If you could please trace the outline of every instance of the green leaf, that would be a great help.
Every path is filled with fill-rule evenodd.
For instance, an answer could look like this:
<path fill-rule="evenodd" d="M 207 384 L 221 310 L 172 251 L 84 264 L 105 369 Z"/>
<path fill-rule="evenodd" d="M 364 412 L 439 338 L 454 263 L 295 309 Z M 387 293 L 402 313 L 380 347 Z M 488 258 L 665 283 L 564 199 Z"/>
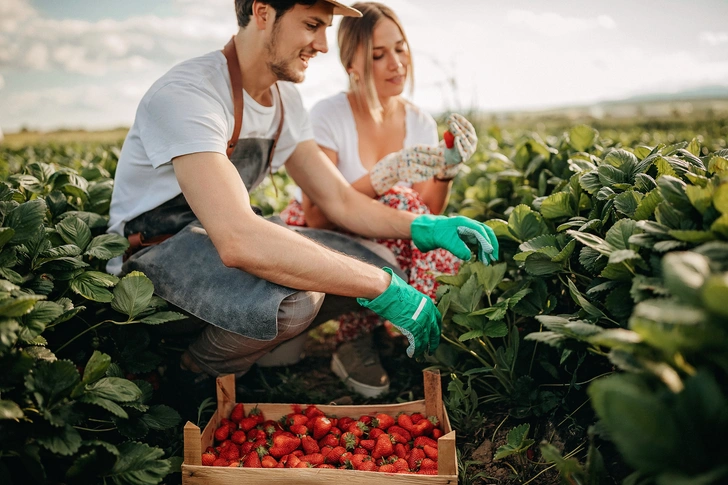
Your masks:
<path fill-rule="evenodd" d="M 141 323 L 149 325 L 156 325 L 169 322 L 181 320 L 189 318 L 188 316 L 180 313 L 169 311 L 165 311 L 163 312 L 158 312 L 146 317 L 141 319 Z"/>
<path fill-rule="evenodd" d="M 91 233 L 90 229 L 86 223 L 76 217 L 68 217 L 59 222 L 55 227 L 61 237 L 66 243 L 78 246 L 82 251 L 86 249 L 91 239 Z"/>
<path fill-rule="evenodd" d="M 504 321 L 488 321 L 484 327 L 483 332 L 486 337 L 493 338 L 497 338 L 504 337 L 508 335 L 508 327 Z"/>
<path fill-rule="evenodd" d="M 723 236 L 728 238 L 728 214 L 723 214 L 713 222 L 710 228 L 711 230 Z"/>
<path fill-rule="evenodd" d="M 23 418 L 24 414 L 20 407 L 14 401 L 6 400 L 0 400 L 0 421 L 5 420 L 19 420 Z"/>
<path fill-rule="evenodd" d="M 725 302 L 728 302 L 728 273 L 723 273 L 709 276 L 700 291 L 700 296 L 703 303 L 707 309 L 719 315 L 728 316 L 728 307 Z"/>
<path fill-rule="evenodd" d="M 0 227 L 0 249 L 8 242 L 12 239 L 15 234 L 15 230 L 9 227 Z"/>
<path fill-rule="evenodd" d="M 74 386 L 80 381 L 80 377 L 75 365 L 71 361 L 65 360 L 58 360 L 50 362 L 46 361 L 39 362 L 32 374 L 28 374 L 25 379 L 26 387 L 28 391 L 32 392 L 40 407 L 44 409 L 51 406 L 59 400 L 69 395 Z"/>
<path fill-rule="evenodd" d="M 165 405 L 157 405 L 150 407 L 148 412 L 141 416 L 141 420 L 151 429 L 156 430 L 162 430 L 171 428 L 177 426 L 181 420 L 181 417 L 177 411 L 170 407 Z"/>
<path fill-rule="evenodd" d="M 589 386 L 588 391 L 594 408 L 608 432 L 611 440 L 615 443 L 621 454 L 628 463 L 646 473 L 656 474 L 671 466 L 675 443 L 679 443 L 679 435 L 668 406 L 655 395 L 650 393 L 648 385 L 641 379 L 628 375 L 616 375 L 595 381 Z"/>
<path fill-rule="evenodd" d="M 480 338 L 484 336 L 484 333 L 482 329 L 474 329 L 476 330 L 471 330 L 464 333 L 459 336 L 458 339 L 459 341 L 463 342 L 474 339 Z"/>
<path fill-rule="evenodd" d="M 552 261 L 555 262 L 562 263 L 568 261 L 572 254 L 576 246 L 576 242 L 573 238 L 572 240 L 568 242 L 560 252 L 556 255 L 552 257 Z"/>
<path fill-rule="evenodd" d="M 119 280 L 118 277 L 109 274 L 93 271 L 87 271 L 74 278 L 69 282 L 69 286 L 73 292 L 80 295 L 89 300 L 105 303 L 113 301 L 113 294 L 105 288 L 114 286 Z"/>
<path fill-rule="evenodd" d="M 10 241 L 12 244 L 22 244 L 35 235 L 38 230 L 42 226 L 46 211 L 46 205 L 43 199 L 36 199 L 21 204 L 10 212 L 5 218 L 4 225 L 16 231 Z"/>
<path fill-rule="evenodd" d="M 710 231 L 688 230 L 676 230 L 674 229 L 669 231 L 669 235 L 678 240 L 693 243 L 702 243 L 712 241 L 716 239 L 715 234 Z"/>
<path fill-rule="evenodd" d="M 164 455 L 164 451 L 159 448 L 152 448 L 145 444 L 136 442 L 126 442 L 118 446 L 119 458 L 107 477 L 111 478 L 116 485 L 139 485 L 156 484 L 162 481 L 171 470 L 171 466 L 168 460 L 161 459 Z"/>
<path fill-rule="evenodd" d="M 477 276 L 477 280 L 483 288 L 486 294 L 490 295 L 503 280 L 507 269 L 507 263 L 501 263 L 487 266 L 478 261 L 473 267 L 473 270 Z"/>
<path fill-rule="evenodd" d="M 571 207 L 571 195 L 567 192 L 558 192 L 550 195 L 542 202 L 540 209 L 541 215 L 547 219 L 553 219 L 561 217 L 572 216 L 576 215 L 576 211 Z"/>
<path fill-rule="evenodd" d="M 701 152 L 701 147 L 699 142 L 697 138 L 693 138 L 689 144 L 687 148 L 688 152 L 695 156 L 700 156 Z"/>
<path fill-rule="evenodd" d="M 600 180 L 598 172 L 595 170 L 583 173 L 579 179 L 579 183 L 582 188 L 589 194 L 593 195 L 599 191 L 603 186 Z"/>
<path fill-rule="evenodd" d="M 555 247 L 557 246 L 557 236 L 550 234 L 546 234 L 532 239 L 525 242 L 519 245 L 519 249 L 524 252 L 531 251 L 537 251 L 542 248 L 550 246 Z"/>
<path fill-rule="evenodd" d="M 123 378 L 111 377 L 106 377 L 87 385 L 86 390 L 87 393 L 118 402 L 127 402 L 139 400 L 142 394 L 140 389 L 132 382 Z"/>
<path fill-rule="evenodd" d="M 524 204 L 520 204 L 514 208 L 509 217 L 508 225 L 511 232 L 519 241 L 526 241 L 546 233 L 548 229 L 540 214 L 532 210 Z"/>
<path fill-rule="evenodd" d="M 662 196 L 659 189 L 655 188 L 646 194 L 641 200 L 632 217 L 636 220 L 645 220 L 650 218 L 654 212 L 656 208 L 663 200 Z"/>
<path fill-rule="evenodd" d="M 629 183 L 628 175 L 618 168 L 611 165 L 603 164 L 599 166 L 597 171 L 601 185 L 605 188 L 611 187 L 617 185 Z"/>
<path fill-rule="evenodd" d="M 111 303 L 114 310 L 129 316 L 130 320 L 146 309 L 150 302 L 153 295 L 154 288 L 152 282 L 142 273 L 138 271 L 133 271 L 125 276 L 115 287 L 113 292 L 114 298 Z"/>
<path fill-rule="evenodd" d="M 64 456 L 70 456 L 77 452 L 81 445 L 82 439 L 78 431 L 69 424 L 58 430 L 54 430 L 54 433 L 46 436 L 41 436 L 37 438 L 37 442 L 52 453 Z"/>
<path fill-rule="evenodd" d="M 574 150 L 581 152 L 585 152 L 595 144 L 598 136 L 598 132 L 590 126 L 584 125 L 577 125 L 570 129 L 567 136 L 568 142 Z"/>
<path fill-rule="evenodd" d="M 515 236 L 511 232 L 507 222 L 499 219 L 490 219 L 484 222 L 484 223 L 493 230 L 497 238 L 507 238 L 511 240 L 517 240 Z"/>
<path fill-rule="evenodd" d="M 459 294 L 459 299 L 464 308 L 471 312 L 475 310 L 480 303 L 483 293 L 483 287 L 478 283 L 478 279 L 476 275 L 471 275 L 471 276 L 462 287 Z"/>
<path fill-rule="evenodd" d="M 597 318 L 601 318 L 605 316 L 603 312 L 596 307 L 583 296 L 578 290 L 575 285 L 571 280 L 567 279 L 569 290 L 573 300 L 580 306 L 590 315 Z"/>
<path fill-rule="evenodd" d="M 0 316 L 5 317 L 19 317 L 28 313 L 31 311 L 38 301 L 46 299 L 46 297 L 42 295 L 22 295 L 15 297 L 7 298 L 0 300 Z"/>
<path fill-rule="evenodd" d="M 108 260 L 121 255 L 126 251 L 129 246 L 129 241 L 125 238 L 117 234 L 102 234 L 92 239 L 90 243 L 86 249 L 85 254 L 92 257 L 103 260 Z"/>
<path fill-rule="evenodd" d="M 597 236 L 589 233 L 584 233 L 572 230 L 568 230 L 567 233 L 569 235 L 586 246 L 594 250 L 603 255 L 608 256 L 615 250 L 617 249 L 604 240 Z"/>
<path fill-rule="evenodd" d="M 499 447 L 493 459 L 495 460 L 499 460 L 511 455 L 518 454 L 525 452 L 530 446 L 534 444 L 534 440 L 527 438 L 530 428 L 530 424 L 525 423 L 512 428 L 507 435 L 507 442 L 504 446 Z"/>
<path fill-rule="evenodd" d="M 702 214 L 711 206 L 713 199 L 714 188 L 712 184 L 705 187 L 701 187 L 694 185 L 686 185 L 685 190 L 687 196 L 693 207 Z"/>
<path fill-rule="evenodd" d="M 508 308 L 508 301 L 501 301 L 487 308 L 481 309 L 473 312 L 468 315 L 471 316 L 478 316 L 482 315 L 486 316 L 490 320 L 500 320 L 505 317 L 506 312 Z"/>
<path fill-rule="evenodd" d="M 657 183 L 663 198 L 679 211 L 688 212 L 692 209 L 692 205 L 686 193 L 686 184 L 678 178 L 669 175 L 665 175 L 658 178 Z"/>
<path fill-rule="evenodd" d="M 636 232 L 636 222 L 629 219 L 619 219 L 607 232 L 605 239 L 610 246 L 616 249 L 631 249 L 629 242 L 629 238 Z"/>
<path fill-rule="evenodd" d="M 81 402 L 98 406 L 108 411 L 119 418 L 128 419 L 128 413 L 118 404 L 108 399 L 106 399 L 94 394 L 86 394 L 77 399 Z"/>
<path fill-rule="evenodd" d="M 533 276 L 542 276 L 556 273 L 562 271 L 564 268 L 563 264 L 559 262 L 553 262 L 553 257 L 540 252 L 536 252 L 529 255 L 526 259 L 524 267 L 527 273 Z"/>
<path fill-rule="evenodd" d="M 615 209 L 624 214 L 631 217 L 634 215 L 643 197 L 641 193 L 633 190 L 629 190 L 622 193 L 615 197 L 614 202 Z"/>
<path fill-rule="evenodd" d="M 623 149 L 617 149 L 609 152 L 605 157 L 602 163 L 617 168 L 626 175 L 632 175 L 638 163 L 637 157 L 632 153 Z"/>
<path fill-rule="evenodd" d="M 90 384 L 102 378 L 105 374 L 111 363 L 111 357 L 106 354 L 95 350 L 85 366 L 82 382 L 85 384 Z"/>

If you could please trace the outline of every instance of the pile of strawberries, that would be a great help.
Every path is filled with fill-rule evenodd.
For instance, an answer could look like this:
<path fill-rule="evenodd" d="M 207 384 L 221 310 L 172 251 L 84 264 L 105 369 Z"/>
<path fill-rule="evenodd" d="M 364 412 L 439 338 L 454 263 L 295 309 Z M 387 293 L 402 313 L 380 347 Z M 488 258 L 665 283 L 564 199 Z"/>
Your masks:
<path fill-rule="evenodd" d="M 267 420 L 259 408 L 252 409 L 246 417 L 243 404 L 236 404 L 229 419 L 223 418 L 220 426 L 215 432 L 215 446 L 210 446 L 202 455 L 202 464 L 208 466 L 264 468 L 332 468 L 395 473 L 413 473 L 437 476 L 438 449 L 436 440 L 443 434 L 435 417 L 426 417 L 421 413 L 401 413 L 395 418 L 386 414 L 366 415 L 357 418 L 327 416 L 313 404 L 305 408 L 294 406 L 292 412 L 277 421 Z"/>

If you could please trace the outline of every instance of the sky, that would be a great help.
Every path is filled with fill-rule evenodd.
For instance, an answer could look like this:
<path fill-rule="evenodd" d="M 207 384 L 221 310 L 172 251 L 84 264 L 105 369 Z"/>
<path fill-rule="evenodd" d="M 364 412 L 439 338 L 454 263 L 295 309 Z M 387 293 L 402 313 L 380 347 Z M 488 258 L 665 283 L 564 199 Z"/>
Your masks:
<path fill-rule="evenodd" d="M 393 0 L 385 2 L 399 15 L 410 41 L 415 69 L 415 90 L 407 97 L 431 113 L 476 109 L 488 112 L 537 109 L 586 104 L 650 93 L 668 93 L 709 85 L 728 86 L 728 0 L 449 0 Z M 178 62 L 221 48 L 237 30 L 232 0 L 0 0 L 0 128 L 7 133 L 25 127 L 44 130 L 59 128 L 101 129 L 131 125 L 140 98 L 156 79 Z M 336 43 L 337 18 L 328 33 L 330 51 L 313 60 L 299 89 L 307 109 L 320 99 L 346 89 L 348 80 L 338 58 Z"/>

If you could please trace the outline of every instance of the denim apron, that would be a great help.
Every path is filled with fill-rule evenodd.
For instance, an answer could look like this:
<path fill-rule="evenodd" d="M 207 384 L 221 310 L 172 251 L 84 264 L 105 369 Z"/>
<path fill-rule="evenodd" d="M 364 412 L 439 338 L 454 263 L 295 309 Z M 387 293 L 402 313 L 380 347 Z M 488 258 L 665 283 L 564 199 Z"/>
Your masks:
<path fill-rule="evenodd" d="M 150 245 L 141 244 L 142 248 L 130 255 L 123 265 L 123 272 L 142 271 L 154 284 L 156 294 L 170 303 L 208 323 L 243 336 L 260 340 L 270 340 L 276 337 L 278 309 L 283 299 L 299 291 L 264 280 L 239 269 L 225 267 L 206 232 L 181 193 L 176 197 L 128 222 L 125 226 L 125 235 L 132 241 L 155 241 Z M 284 115 L 282 100 L 279 93 L 281 112 L 280 122 L 274 139 L 249 138 L 238 139 L 242 123 L 242 77 L 232 39 L 223 50 L 228 60 L 235 110 L 235 128 L 226 153 L 236 168 L 248 191 L 254 189 L 270 170 L 273 152 L 282 127 Z M 288 227 L 275 215 L 269 221 L 287 227 L 330 248 L 380 267 L 390 264 L 353 238 L 335 231 Z M 401 270 L 397 274 L 405 277 Z"/>

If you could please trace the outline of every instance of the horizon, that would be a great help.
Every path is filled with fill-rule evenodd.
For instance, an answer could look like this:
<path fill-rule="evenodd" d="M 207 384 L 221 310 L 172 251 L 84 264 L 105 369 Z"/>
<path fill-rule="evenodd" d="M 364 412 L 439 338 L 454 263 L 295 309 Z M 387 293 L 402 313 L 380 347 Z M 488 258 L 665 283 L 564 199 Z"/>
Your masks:
<path fill-rule="evenodd" d="M 460 0 L 457 8 L 443 9 L 435 0 L 395 0 L 388 3 L 400 17 L 412 46 L 416 85 L 411 101 L 432 113 L 472 110 L 485 113 L 528 112 L 592 105 L 652 94 L 662 95 L 706 87 L 728 88 L 728 30 L 721 20 L 728 17 L 728 2 L 713 0 L 687 2 L 679 0 L 595 1 L 586 5 L 570 0 L 533 3 L 526 0 L 514 0 L 505 7 L 481 0 Z M 220 48 L 236 29 L 232 0 L 212 0 L 202 5 L 190 0 L 168 0 L 151 3 L 131 0 L 123 4 L 78 0 L 71 4 L 49 0 L 5 0 L 0 9 L 0 127 L 6 134 L 20 130 L 78 129 L 95 130 L 131 125 L 139 101 L 151 84 L 175 63 Z M 298 86 L 307 109 L 318 100 L 346 89 L 346 75 L 339 62 L 335 39 L 338 17 L 327 33 L 330 52 L 315 59 L 307 71 L 307 80 Z M 449 39 L 456 31 L 460 37 Z"/>

